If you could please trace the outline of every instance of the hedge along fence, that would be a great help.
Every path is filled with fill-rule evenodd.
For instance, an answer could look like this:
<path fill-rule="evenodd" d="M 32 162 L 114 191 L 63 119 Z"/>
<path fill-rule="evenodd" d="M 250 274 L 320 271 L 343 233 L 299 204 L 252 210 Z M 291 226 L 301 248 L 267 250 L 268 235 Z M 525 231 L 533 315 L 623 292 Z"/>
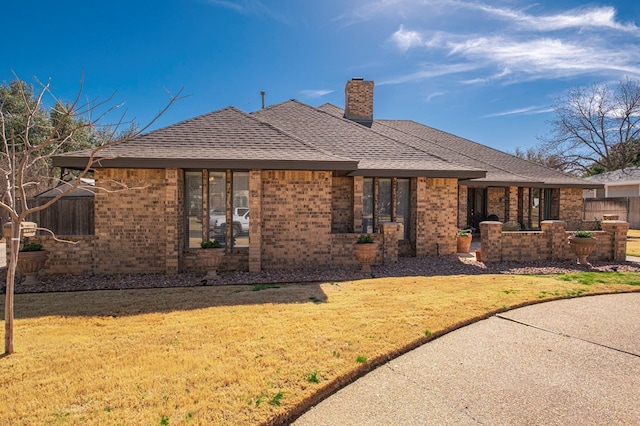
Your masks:
<path fill-rule="evenodd" d="M 486 221 L 480 223 L 482 261 L 489 262 L 530 261 L 558 260 L 562 261 L 576 259 L 569 246 L 568 239 L 574 232 L 568 232 L 566 221 L 541 221 L 541 231 L 502 231 L 502 222 L 496 221 Z M 626 259 L 626 237 L 629 227 L 629 223 L 624 221 L 603 221 L 601 224 L 602 230 L 592 232 L 597 241 L 593 254 L 589 255 L 589 260 L 612 261 L 622 261 Z"/>

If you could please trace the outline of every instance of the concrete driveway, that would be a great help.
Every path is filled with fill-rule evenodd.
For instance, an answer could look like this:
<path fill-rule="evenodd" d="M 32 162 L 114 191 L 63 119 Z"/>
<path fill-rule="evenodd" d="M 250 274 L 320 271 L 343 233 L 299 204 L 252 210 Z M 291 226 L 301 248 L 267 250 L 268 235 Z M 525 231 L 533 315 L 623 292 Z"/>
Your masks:
<path fill-rule="evenodd" d="M 640 293 L 588 297 L 544 303 L 510 311 L 452 332 L 386 364 L 333 395 L 300 417 L 294 424 L 298 426 L 311 425 L 627 425 L 640 424 Z"/>

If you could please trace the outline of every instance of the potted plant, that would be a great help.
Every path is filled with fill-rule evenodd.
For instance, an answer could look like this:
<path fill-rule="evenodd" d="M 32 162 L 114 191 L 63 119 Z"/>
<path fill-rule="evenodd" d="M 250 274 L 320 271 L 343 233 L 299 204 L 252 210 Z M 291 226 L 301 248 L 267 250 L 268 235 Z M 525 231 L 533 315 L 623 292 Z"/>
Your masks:
<path fill-rule="evenodd" d="M 48 259 L 48 251 L 44 250 L 42 244 L 26 242 L 19 251 L 17 261 L 17 268 L 25 277 L 24 284 L 38 284 L 38 273 L 43 269 L 47 259 Z"/>
<path fill-rule="evenodd" d="M 470 232 L 466 230 L 459 230 L 457 233 L 457 253 L 469 253 L 472 240 L 472 236 Z"/>
<path fill-rule="evenodd" d="M 361 235 L 355 243 L 353 243 L 354 253 L 357 259 L 361 266 L 361 271 L 365 273 L 371 273 L 371 265 L 375 259 L 377 253 L 378 243 L 374 241 L 373 237 L 366 235 Z"/>
<path fill-rule="evenodd" d="M 574 233 L 574 235 L 569 237 L 569 244 L 572 251 L 577 257 L 579 264 L 584 265 L 591 266 L 589 262 L 587 261 L 587 257 L 591 254 L 595 247 L 596 239 L 591 232 L 587 231 L 578 231 Z"/>
<path fill-rule="evenodd" d="M 218 278 L 217 270 L 220 265 L 222 258 L 224 255 L 224 248 L 216 239 L 202 242 L 201 245 L 202 250 L 198 252 L 199 263 L 203 265 L 207 272 L 203 279 L 205 280 L 216 279 Z"/>

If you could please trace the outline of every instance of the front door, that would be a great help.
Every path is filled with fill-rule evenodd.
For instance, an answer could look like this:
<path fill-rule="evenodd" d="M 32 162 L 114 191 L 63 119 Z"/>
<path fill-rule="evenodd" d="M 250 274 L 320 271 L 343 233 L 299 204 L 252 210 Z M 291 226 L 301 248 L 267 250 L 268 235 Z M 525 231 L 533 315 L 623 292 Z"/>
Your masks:
<path fill-rule="evenodd" d="M 481 221 L 486 220 L 487 212 L 487 188 L 476 188 L 468 187 L 467 213 L 467 221 L 468 225 L 474 228 L 475 232 L 479 232 L 479 225 Z"/>

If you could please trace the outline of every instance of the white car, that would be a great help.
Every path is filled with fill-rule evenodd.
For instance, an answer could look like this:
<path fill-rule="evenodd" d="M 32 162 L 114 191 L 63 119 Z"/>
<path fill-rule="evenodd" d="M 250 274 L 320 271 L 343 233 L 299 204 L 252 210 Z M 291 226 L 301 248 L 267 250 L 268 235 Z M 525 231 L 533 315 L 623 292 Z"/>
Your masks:
<path fill-rule="evenodd" d="M 245 234 L 249 232 L 249 209 L 245 207 L 234 208 L 233 217 L 233 237 L 237 236 L 240 234 Z M 210 230 L 216 235 L 226 235 L 226 216 L 224 212 L 214 211 L 210 212 L 209 224 Z"/>

